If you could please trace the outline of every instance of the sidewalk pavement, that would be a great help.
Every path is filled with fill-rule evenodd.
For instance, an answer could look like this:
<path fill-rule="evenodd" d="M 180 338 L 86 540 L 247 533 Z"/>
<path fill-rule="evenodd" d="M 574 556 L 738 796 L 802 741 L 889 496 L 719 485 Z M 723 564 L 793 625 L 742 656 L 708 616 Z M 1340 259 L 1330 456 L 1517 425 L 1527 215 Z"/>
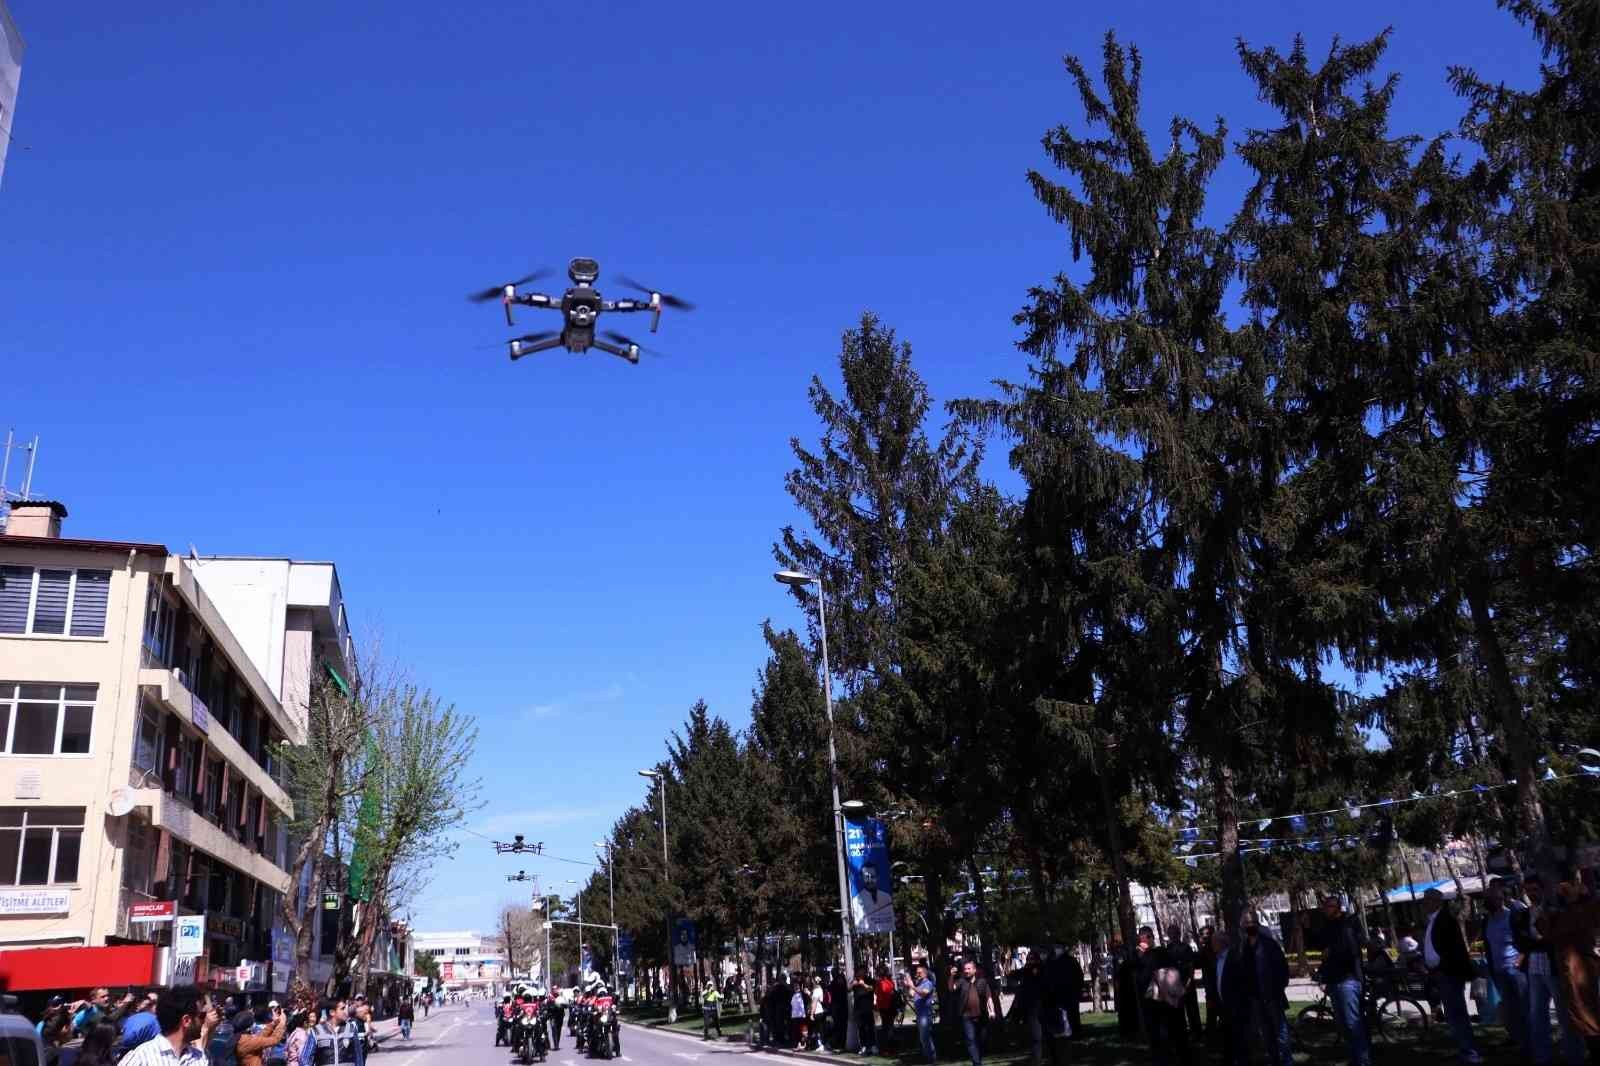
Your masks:
<path fill-rule="evenodd" d="M 819 1051 L 800 1051 L 790 1048 L 759 1046 L 751 1049 L 762 1053 L 810 1061 L 831 1063 L 837 1066 L 862 1066 L 863 1062 L 871 1061 L 860 1056 L 847 1054 L 842 1055 Z M 696 1043 L 705 1043 L 703 1037 L 668 1027 L 665 1023 L 658 1025 L 624 1021 L 625 1026 L 682 1039 Z M 728 1035 L 721 1038 L 722 1043 L 750 1046 L 743 1035 Z"/>

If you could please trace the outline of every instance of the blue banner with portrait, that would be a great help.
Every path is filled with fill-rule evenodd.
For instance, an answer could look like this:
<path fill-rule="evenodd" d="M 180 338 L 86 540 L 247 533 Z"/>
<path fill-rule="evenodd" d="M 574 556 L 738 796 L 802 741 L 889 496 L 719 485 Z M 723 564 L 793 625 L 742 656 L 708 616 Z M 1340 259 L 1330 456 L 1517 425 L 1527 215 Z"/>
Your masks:
<path fill-rule="evenodd" d="M 690 919 L 681 918 L 672 922 L 672 958 L 675 965 L 684 966 L 693 965 L 695 961 L 696 935 L 695 923 Z"/>
<path fill-rule="evenodd" d="M 846 855 L 852 914 L 855 930 L 866 933 L 891 933 L 896 925 L 892 902 L 892 885 L 887 826 L 881 819 L 845 819 Z"/>

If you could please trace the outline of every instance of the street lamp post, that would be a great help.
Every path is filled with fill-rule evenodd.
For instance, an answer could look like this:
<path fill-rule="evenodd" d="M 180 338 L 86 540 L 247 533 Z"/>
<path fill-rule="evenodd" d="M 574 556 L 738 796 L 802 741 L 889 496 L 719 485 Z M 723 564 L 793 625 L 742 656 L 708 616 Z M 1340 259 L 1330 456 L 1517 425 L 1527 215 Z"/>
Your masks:
<path fill-rule="evenodd" d="M 825 591 L 821 577 L 791 570 L 785 570 L 774 573 L 775 580 L 790 587 L 800 587 L 810 584 L 816 585 L 826 715 L 828 728 L 829 769 L 835 837 L 837 874 L 839 890 L 844 971 L 847 983 L 853 984 L 855 973 L 853 933 L 846 868 L 843 812 L 840 804 L 836 750 L 834 735 L 834 720 L 826 634 Z M 846 1049 L 852 1051 L 860 1048 L 859 1033 L 854 1011 L 848 1014 Z"/>
<path fill-rule="evenodd" d="M 638 770 L 640 776 L 655 780 L 659 788 L 661 812 L 664 881 L 670 892 L 670 866 L 668 854 L 667 805 L 665 790 L 665 775 L 655 770 Z M 668 1001 L 668 1023 L 673 1024 L 677 1021 L 676 1000 L 676 987 L 677 979 L 676 968 L 672 959 L 672 937 L 670 907 L 670 902 L 666 919 L 666 959 L 669 976 Z"/>
<path fill-rule="evenodd" d="M 574 893 L 576 900 L 578 915 L 578 945 L 579 979 L 580 983 L 586 980 L 583 964 L 584 938 L 585 936 L 582 912 L 582 892 L 578 881 L 569 878 L 564 882 L 574 886 Z"/>
<path fill-rule="evenodd" d="M 612 981 L 614 985 L 620 985 L 618 932 L 615 921 L 614 869 L 611 843 L 607 841 L 597 841 L 594 846 L 605 849 L 608 878 L 608 892 L 609 920 L 612 927 L 613 955 Z"/>

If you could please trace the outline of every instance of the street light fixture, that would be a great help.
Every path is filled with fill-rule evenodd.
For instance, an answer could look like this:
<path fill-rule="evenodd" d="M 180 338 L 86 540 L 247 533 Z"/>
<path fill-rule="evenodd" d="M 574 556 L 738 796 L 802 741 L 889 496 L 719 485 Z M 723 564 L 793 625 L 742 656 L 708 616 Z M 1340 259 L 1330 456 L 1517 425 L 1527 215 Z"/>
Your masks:
<path fill-rule="evenodd" d="M 837 759 L 834 735 L 834 719 L 826 633 L 825 590 L 821 577 L 793 570 L 780 570 L 773 575 L 777 582 L 795 588 L 816 584 L 817 604 L 828 737 L 829 772 L 832 798 L 840 908 L 844 971 L 847 982 L 853 984 L 855 975 L 853 929 L 846 870 L 844 828 L 844 817 L 839 795 Z M 848 1014 L 846 1049 L 854 1051 L 861 1045 L 854 1011 Z"/>
<path fill-rule="evenodd" d="M 670 866 L 668 854 L 667 805 L 665 790 L 666 777 L 662 772 L 655 770 L 639 769 L 638 775 L 655 781 L 659 787 L 661 814 L 664 880 L 670 900 Z M 668 1011 L 668 1023 L 673 1025 L 677 1021 L 676 998 L 677 973 L 671 957 L 672 947 L 670 903 L 666 917 L 666 936 L 664 942 L 667 946 L 667 962 L 670 981 Z"/>

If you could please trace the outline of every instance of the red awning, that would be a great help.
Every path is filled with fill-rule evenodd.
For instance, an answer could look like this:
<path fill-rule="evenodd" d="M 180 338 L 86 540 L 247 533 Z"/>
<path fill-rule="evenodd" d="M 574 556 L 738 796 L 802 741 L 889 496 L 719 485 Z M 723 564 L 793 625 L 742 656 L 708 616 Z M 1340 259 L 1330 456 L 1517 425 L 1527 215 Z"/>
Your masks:
<path fill-rule="evenodd" d="M 123 945 L 102 947 L 35 948 L 0 951 L 0 985 L 12 992 L 85 988 L 99 986 L 144 986 L 154 983 L 157 949 L 156 945 Z"/>

